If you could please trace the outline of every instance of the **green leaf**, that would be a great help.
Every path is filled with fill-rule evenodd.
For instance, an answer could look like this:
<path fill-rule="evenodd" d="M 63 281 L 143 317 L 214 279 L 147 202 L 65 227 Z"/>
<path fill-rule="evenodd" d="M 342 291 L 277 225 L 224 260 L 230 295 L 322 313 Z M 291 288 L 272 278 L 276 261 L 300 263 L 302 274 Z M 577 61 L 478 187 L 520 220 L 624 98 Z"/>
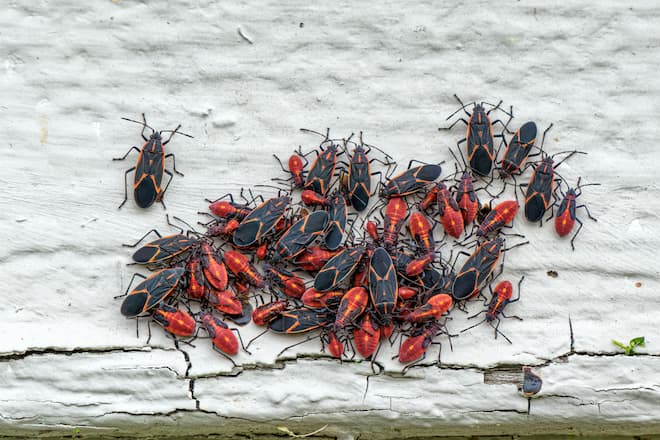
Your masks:
<path fill-rule="evenodd" d="M 637 346 L 645 346 L 645 338 L 643 335 L 642 337 L 638 337 L 631 339 L 629 344 L 631 348 Z"/>
<path fill-rule="evenodd" d="M 612 340 L 612 343 L 621 348 L 625 350 L 628 346 L 616 340 Z"/>

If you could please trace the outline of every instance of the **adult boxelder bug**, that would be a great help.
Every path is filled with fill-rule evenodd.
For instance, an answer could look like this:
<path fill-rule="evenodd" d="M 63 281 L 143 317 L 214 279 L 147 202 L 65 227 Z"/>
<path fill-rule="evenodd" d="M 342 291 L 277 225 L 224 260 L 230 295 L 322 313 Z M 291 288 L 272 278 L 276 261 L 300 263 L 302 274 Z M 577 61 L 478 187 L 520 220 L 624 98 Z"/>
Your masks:
<path fill-rule="evenodd" d="M 350 157 L 348 168 L 348 174 L 346 184 L 346 191 L 348 201 L 356 211 L 363 211 L 368 205 L 371 194 L 371 178 L 372 174 L 370 168 L 370 163 L 377 160 L 389 167 L 394 163 L 390 162 L 383 162 L 377 159 L 368 160 L 368 155 L 372 148 L 377 148 L 363 143 L 362 138 L 362 132 L 360 132 L 360 143 L 356 144 L 353 153 Z M 388 160 L 392 158 L 384 153 Z"/>
<path fill-rule="evenodd" d="M 579 223 L 579 227 L 571 239 L 570 243 L 573 250 L 575 250 L 574 241 L 583 226 L 582 222 L 576 215 L 577 208 L 584 208 L 589 218 L 594 221 L 598 221 L 590 213 L 585 204 L 577 205 L 576 200 L 581 194 L 581 188 L 585 186 L 600 185 L 599 183 L 580 185 L 581 177 L 579 177 L 575 188 L 569 188 L 565 194 L 563 194 L 563 198 L 558 209 L 555 221 L 555 229 L 559 236 L 563 237 L 569 234 L 573 228 L 576 221 Z"/>
<path fill-rule="evenodd" d="M 324 140 L 321 144 L 321 151 L 310 167 L 308 174 L 303 187 L 306 189 L 312 190 L 322 195 L 326 194 L 330 188 L 331 181 L 334 175 L 337 160 L 338 150 L 338 146 L 329 139 L 329 128 Z M 331 144 L 323 151 L 323 144 L 329 142 Z M 314 132 L 310 130 L 302 129 L 303 131 Z M 315 132 L 313 133 L 320 134 Z"/>
<path fill-rule="evenodd" d="M 268 323 L 268 328 L 277 333 L 282 333 L 293 334 L 307 332 L 325 326 L 328 322 L 328 313 L 306 308 L 300 308 L 282 312 L 278 316 Z"/>
<path fill-rule="evenodd" d="M 270 198 L 249 213 L 242 221 L 234 232 L 233 237 L 234 244 L 240 247 L 249 246 L 264 237 L 269 231 L 275 227 L 278 222 L 283 216 L 291 200 L 288 196 Z"/>
<path fill-rule="evenodd" d="M 388 198 L 403 197 L 415 193 L 434 181 L 441 175 L 441 166 L 434 164 L 426 164 L 413 168 L 409 168 L 413 161 L 411 161 L 407 170 L 389 180 L 381 191 L 381 197 Z"/>
<path fill-rule="evenodd" d="M 351 275 L 356 269 L 366 250 L 366 246 L 363 245 L 350 248 L 346 248 L 329 260 L 317 274 L 314 280 L 314 287 L 317 291 L 322 292 L 328 291 L 334 289 Z"/>
<path fill-rule="evenodd" d="M 281 237 L 275 245 L 276 252 L 273 259 L 277 262 L 280 258 L 289 259 L 294 257 L 301 253 L 314 239 L 325 231 L 329 221 L 329 214 L 325 211 L 315 211 L 300 220 L 291 226 Z"/>
<path fill-rule="evenodd" d="M 135 317 L 150 310 L 174 293 L 185 271 L 183 267 L 174 267 L 176 268 L 163 269 L 154 273 L 139 284 L 128 295 L 128 290 L 136 276 L 144 278 L 146 277 L 136 273 L 129 284 L 127 291 L 128 296 L 126 297 L 121 306 L 121 314 L 127 317 Z"/>
<path fill-rule="evenodd" d="M 485 236 L 493 232 L 499 231 L 503 227 L 511 223 L 517 213 L 519 206 L 515 200 L 506 200 L 493 207 L 480 224 L 476 234 L 478 236 Z"/>
<path fill-rule="evenodd" d="M 174 153 L 166 154 L 164 148 L 176 133 L 192 138 L 192 136 L 179 132 L 180 125 L 173 130 L 156 131 L 147 124 L 145 114 L 142 113 L 143 122 L 141 122 L 126 118 L 122 119 L 143 125 L 141 136 L 145 142 L 140 150 L 134 146 L 121 158 L 116 158 L 112 160 L 124 160 L 134 150 L 139 153 L 136 165 L 125 172 L 125 178 L 131 171 L 135 171 L 133 190 L 136 203 L 140 208 L 147 208 L 157 201 L 164 205 L 162 198 L 173 177 L 172 173 L 165 168 L 165 158 L 172 157 L 174 171 L 180 175 L 184 175 L 176 170 Z M 165 187 L 161 188 L 163 173 L 168 174 L 170 178 Z M 126 202 L 128 198 L 127 185 L 125 181 L 125 198 L 119 206 L 120 209 Z M 171 132 L 170 137 L 163 142 L 161 134 L 166 132 Z M 151 135 L 148 139 L 144 133 L 146 128 L 153 130 Z"/>
<path fill-rule="evenodd" d="M 133 245 L 124 244 L 123 246 L 130 247 L 136 247 L 138 243 L 150 233 L 155 233 L 159 238 L 146 244 L 138 249 L 133 255 L 132 258 L 135 263 L 146 265 L 156 265 L 168 264 L 174 260 L 176 260 L 188 251 L 194 245 L 199 241 L 182 234 L 175 234 L 162 237 L 157 230 L 153 229 L 146 234 L 140 241 Z"/>
<path fill-rule="evenodd" d="M 546 155 L 535 168 L 528 184 L 521 184 L 521 188 L 527 186 L 525 197 L 524 211 L 526 219 L 532 222 L 542 222 L 543 216 L 547 210 L 553 206 L 557 198 L 554 186 L 555 180 L 561 181 L 561 178 L 555 179 L 555 169 L 564 161 L 569 158 L 574 154 L 585 154 L 587 153 L 576 151 L 563 151 L 552 156 Z M 555 164 L 553 158 L 558 154 L 564 153 L 570 153 L 562 160 Z"/>
<path fill-rule="evenodd" d="M 460 153 L 460 143 L 467 142 L 467 162 L 472 170 L 481 176 L 485 176 L 489 175 L 495 158 L 494 145 L 494 137 L 498 137 L 503 138 L 503 134 L 493 135 L 493 125 L 497 123 L 501 124 L 506 128 L 507 125 L 498 120 L 491 122 L 489 116 L 491 112 L 499 108 L 501 101 L 487 112 L 484 107 L 485 101 L 479 104 L 473 103 L 473 109 L 471 114 L 465 109 L 466 105 L 459 99 L 457 95 L 453 95 L 461 103 L 461 107 L 458 111 L 463 110 L 468 116 L 470 120 L 460 118 L 446 129 L 450 129 L 460 121 L 464 122 L 467 126 L 466 137 L 458 141 L 457 145 Z M 454 116 L 455 112 L 447 118 L 447 120 Z M 509 112 L 510 120 L 513 116 Z"/>
<path fill-rule="evenodd" d="M 343 195 L 337 192 L 329 199 L 329 223 L 326 229 L 324 240 L 328 250 L 333 251 L 337 249 L 341 246 L 344 236 L 345 229 L 347 221 L 347 206 L 346 201 Z"/>
<path fill-rule="evenodd" d="M 501 160 L 501 166 L 499 170 L 500 177 L 505 178 L 511 176 L 515 173 L 520 174 L 523 166 L 532 149 L 534 146 L 537 134 L 537 127 L 534 121 L 528 121 L 519 128 L 515 133 L 513 137 L 506 146 L 504 154 Z M 552 124 L 545 130 L 544 135 L 552 126 Z"/>
<path fill-rule="evenodd" d="M 477 294 L 483 284 L 489 277 L 492 273 L 503 251 L 529 243 L 527 242 L 519 243 L 507 249 L 503 249 L 504 243 L 504 239 L 500 237 L 496 237 L 480 245 L 476 249 L 468 258 L 456 276 L 452 284 L 452 295 L 454 299 L 459 300 L 467 299 Z"/>
<path fill-rule="evenodd" d="M 523 319 L 517 316 L 506 316 L 503 311 L 507 305 L 520 300 L 520 287 L 524 277 L 523 275 L 518 284 L 518 297 L 512 300 L 513 290 L 511 282 L 507 280 L 502 281 L 498 283 L 494 290 L 491 289 L 491 301 L 485 304 L 487 308 L 468 318 L 471 319 L 485 312 L 486 314 L 485 318 L 481 321 L 461 331 L 464 332 L 481 324 L 486 321 L 492 326 L 492 321 L 498 321 L 494 328 L 496 339 L 498 333 L 510 343 L 512 342 L 499 330 L 500 321 L 500 316 L 506 318 L 513 318 L 521 320 Z"/>
<path fill-rule="evenodd" d="M 375 249 L 371 257 L 369 273 L 369 291 L 373 306 L 380 323 L 384 325 L 390 325 L 392 314 L 396 305 L 398 297 L 398 284 L 396 272 L 391 257 L 384 248 L 380 247 Z"/>

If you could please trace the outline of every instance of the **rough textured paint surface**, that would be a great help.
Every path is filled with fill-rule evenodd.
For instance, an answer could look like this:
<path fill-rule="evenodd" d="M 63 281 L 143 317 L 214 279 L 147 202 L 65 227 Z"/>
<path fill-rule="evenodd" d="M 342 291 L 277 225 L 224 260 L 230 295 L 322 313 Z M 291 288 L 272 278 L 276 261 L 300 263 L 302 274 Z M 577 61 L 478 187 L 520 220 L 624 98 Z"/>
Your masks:
<path fill-rule="evenodd" d="M 269 436 L 285 435 L 277 426 L 302 434 L 329 425 L 319 435 L 339 438 L 581 433 L 652 434 L 660 433 L 660 342 L 658 335 L 658 188 L 660 88 L 658 2 L 439 2 L 203 2 L 61 1 L 30 1 L 5 3 L 0 14 L 0 156 L 2 160 L 0 207 L 2 301 L 0 308 L 0 435 L 32 436 L 38 432 L 67 436 L 79 429 L 109 436 L 203 434 Z M 115 296 L 123 292 L 134 268 L 125 266 L 132 252 L 120 246 L 154 227 L 169 232 L 161 205 L 141 211 L 131 198 L 121 210 L 124 170 L 134 165 L 135 155 L 123 162 L 110 161 L 141 141 L 138 126 L 119 119 L 145 114 L 154 128 L 171 130 L 180 122 L 194 140 L 176 136 L 168 147 L 185 177 L 176 176 L 164 198 L 169 212 L 194 223 L 205 201 L 283 175 L 271 154 L 286 158 L 298 144 L 309 150 L 319 140 L 298 128 L 331 129 L 339 136 L 363 130 L 367 142 L 382 147 L 403 164 L 412 158 L 433 162 L 451 159 L 447 151 L 465 131 L 437 132 L 456 107 L 454 92 L 466 100 L 499 101 L 514 106 L 515 126 L 534 119 L 541 130 L 553 122 L 545 148 L 551 152 L 578 148 L 590 154 L 569 159 L 559 170 L 568 181 L 601 182 L 602 186 L 585 188 L 583 199 L 599 222 L 587 220 L 573 253 L 567 239 L 557 239 L 550 221 L 542 229 L 517 217 L 512 231 L 527 235 L 532 243 L 507 254 L 505 275 L 513 281 L 525 274 L 521 300 L 509 309 L 525 321 L 505 320 L 501 328 L 514 344 L 493 337 L 492 329 L 483 325 L 452 339 L 453 351 L 442 336 L 442 367 L 431 366 L 439 347 L 431 346 L 426 363 L 401 376 L 401 365 L 391 358 L 398 346 L 380 352 L 378 362 L 386 372 L 373 377 L 369 362 L 318 360 L 320 344 L 315 340 L 275 357 L 282 347 L 302 339 L 268 334 L 236 357 L 237 368 L 211 350 L 207 340 L 177 347 L 154 325 L 150 347 L 144 321 L 137 339 L 134 322 L 122 318 Z M 532 365 L 543 376 L 544 386 L 527 416 L 527 402 L 517 390 L 521 364 Z M 645 335 L 649 342 L 638 357 L 625 357 L 610 342 Z M 473 322 L 457 312 L 449 328 L 456 333 Z M 252 325 L 242 333 L 247 340 L 258 332 Z"/>

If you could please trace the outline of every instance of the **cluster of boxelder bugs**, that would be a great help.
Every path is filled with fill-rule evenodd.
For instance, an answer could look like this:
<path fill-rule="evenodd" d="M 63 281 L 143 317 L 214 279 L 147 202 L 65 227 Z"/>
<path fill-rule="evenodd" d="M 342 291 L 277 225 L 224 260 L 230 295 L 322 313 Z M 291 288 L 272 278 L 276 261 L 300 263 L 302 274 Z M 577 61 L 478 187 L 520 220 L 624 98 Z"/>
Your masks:
<path fill-rule="evenodd" d="M 521 318 L 504 314 L 508 305 L 519 300 L 522 281 L 496 280 L 504 271 L 504 255 L 510 250 L 528 243 L 521 234 L 506 233 L 518 215 L 520 191 L 526 220 L 541 223 L 549 209 L 559 236 L 569 235 L 577 221 L 580 225 L 571 240 L 571 247 L 582 225 L 575 212 L 583 206 L 575 202 L 585 184 L 563 190 L 565 183 L 555 168 L 578 151 L 547 154 L 537 142 L 537 124 L 527 121 L 514 132 L 508 130 L 514 113 L 484 102 L 467 105 L 462 104 L 458 111 L 467 114 L 442 130 L 450 130 L 459 122 L 466 124 L 466 134 L 450 152 L 456 161 L 447 174 L 445 164 L 410 161 L 406 169 L 395 174 L 396 165 L 387 153 L 364 142 L 361 134 L 331 139 L 329 129 L 325 134 L 303 130 L 321 138 L 319 147 L 305 154 L 300 147 L 284 163 L 275 156 L 285 174 L 272 178 L 279 194 L 267 199 L 250 189 L 209 201 L 203 233 L 175 217 L 187 230 L 167 221 L 180 232 L 165 236 L 152 229 L 134 245 L 133 262 L 154 271 L 148 278 L 136 273 L 124 296 L 120 312 L 127 317 L 149 317 L 173 336 L 190 343 L 202 331 L 208 335 L 214 348 L 229 359 L 239 351 L 239 342 L 245 353 L 260 335 L 244 345 L 238 329 L 229 326 L 252 323 L 265 328 L 262 333 L 311 334 L 303 343 L 318 337 L 323 351 L 338 359 L 358 356 L 375 361 L 382 344 L 398 345 L 398 360 L 409 367 L 421 361 L 440 335 L 449 339 L 486 321 L 497 335 L 512 343 L 499 329 L 501 318 Z M 147 126 L 143 115 L 143 136 L 145 140 L 136 168 L 135 195 L 139 207 L 161 200 L 165 189 L 160 188 L 165 155 L 160 133 L 152 129 L 151 139 L 144 136 Z M 485 316 L 481 321 L 453 335 L 446 326 L 454 309 L 466 313 L 467 303 L 481 296 L 484 300 L 484 309 L 469 317 Z M 497 200 L 512 182 L 516 199 Z M 516 182 L 529 168 L 532 172 L 528 184 Z M 498 194 L 491 192 L 498 177 L 504 183 Z M 506 121 L 490 119 L 496 114 L 508 117 Z M 492 198 L 488 204 L 479 203 L 486 194 Z M 559 191 L 564 196 L 555 214 Z M 131 286 L 136 277 L 144 278 L 136 287 Z M 565 153 L 563 160 L 555 162 L 554 157 Z M 153 233 L 158 239 L 143 243 Z M 502 132 L 493 131 L 499 123 Z"/>

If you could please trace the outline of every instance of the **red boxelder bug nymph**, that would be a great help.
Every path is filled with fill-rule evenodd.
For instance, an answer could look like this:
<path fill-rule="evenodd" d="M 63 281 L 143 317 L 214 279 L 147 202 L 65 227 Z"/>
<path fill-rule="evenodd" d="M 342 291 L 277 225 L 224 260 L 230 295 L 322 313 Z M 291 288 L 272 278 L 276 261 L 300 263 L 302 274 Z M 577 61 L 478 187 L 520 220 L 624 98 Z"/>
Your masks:
<path fill-rule="evenodd" d="M 356 269 L 366 250 L 366 246 L 363 245 L 350 248 L 346 248 L 329 260 L 317 274 L 314 280 L 314 287 L 317 291 L 322 292 L 333 290 L 345 280 L 353 274 Z"/>
<path fill-rule="evenodd" d="M 294 260 L 295 265 L 299 267 L 300 269 L 312 272 L 320 270 L 327 262 L 341 251 L 341 248 L 335 251 L 331 251 L 324 249 L 319 246 L 312 246 L 305 249 L 302 253 L 298 254 Z"/>
<path fill-rule="evenodd" d="M 203 298 L 209 289 L 206 282 L 200 260 L 197 256 L 192 256 L 186 265 L 187 282 L 186 283 L 186 293 L 188 298 L 197 299 Z"/>
<path fill-rule="evenodd" d="M 432 228 L 428 220 L 425 215 L 419 212 L 413 212 L 409 218 L 408 227 L 411 235 L 417 244 L 422 250 L 425 255 L 429 255 L 432 259 L 435 255 L 435 241 L 432 235 Z"/>
<path fill-rule="evenodd" d="M 153 310 L 152 315 L 152 319 L 162 326 L 166 331 L 174 335 L 184 337 L 191 337 L 194 335 L 196 327 L 196 322 L 194 318 L 190 313 L 172 306 L 161 303 L 158 307 Z"/>
<path fill-rule="evenodd" d="M 407 313 L 402 314 L 402 317 L 405 321 L 417 323 L 427 321 L 432 319 L 437 320 L 450 309 L 453 303 L 451 296 L 446 294 L 436 294 L 431 297 L 422 305 Z"/>
<path fill-rule="evenodd" d="M 381 191 L 381 197 L 388 198 L 403 197 L 414 193 L 421 190 L 427 185 L 435 181 L 441 175 L 441 166 L 434 164 L 427 164 L 412 168 L 409 166 L 414 162 L 411 161 L 407 170 L 389 180 Z"/>
<path fill-rule="evenodd" d="M 281 314 L 288 306 L 288 301 L 284 300 L 280 300 L 269 303 L 264 304 L 255 308 L 252 314 L 252 320 L 256 325 L 260 326 L 264 326 Z"/>
<path fill-rule="evenodd" d="M 272 198 L 267 200 L 252 211 L 249 215 L 245 217 L 234 232 L 233 237 L 234 244 L 241 247 L 249 246 L 261 239 L 275 227 L 279 220 L 283 217 L 287 207 L 291 201 L 289 197 L 284 196 L 282 197 Z"/>
<path fill-rule="evenodd" d="M 174 293 L 185 271 L 183 267 L 174 267 L 176 268 L 163 269 L 154 273 L 139 284 L 128 294 L 128 290 L 136 276 L 144 278 L 144 276 L 136 273 L 131 280 L 127 292 L 128 296 L 126 297 L 121 306 L 121 314 L 127 317 L 135 317 L 144 313 L 155 307 L 168 297 Z"/>
<path fill-rule="evenodd" d="M 232 273 L 235 276 L 246 281 L 254 286 L 258 288 L 264 287 L 265 283 L 263 277 L 249 261 L 247 257 L 238 251 L 229 250 L 224 253 L 224 262 L 226 266 Z"/>
<path fill-rule="evenodd" d="M 506 129 L 506 125 L 499 120 L 491 122 L 490 117 L 490 113 L 498 108 L 505 113 L 505 111 L 499 108 L 502 101 L 488 111 L 485 110 L 483 101 L 481 104 L 473 103 L 472 114 L 465 109 L 466 105 L 459 99 L 457 95 L 453 95 L 461 103 L 461 107 L 457 112 L 462 110 L 468 115 L 469 120 L 460 118 L 446 129 L 450 129 L 460 121 L 464 122 L 467 126 L 466 137 L 457 142 L 457 146 L 461 152 L 460 143 L 467 142 L 467 162 L 472 170 L 476 173 L 482 176 L 486 176 L 490 174 L 495 159 L 494 144 L 494 137 L 498 137 L 502 138 L 503 134 L 493 135 L 493 125 L 497 123 L 502 124 Z M 510 120 L 513 116 L 509 112 Z M 447 118 L 450 119 L 456 112 Z"/>
<path fill-rule="evenodd" d="M 524 277 L 523 275 L 518 284 L 518 297 L 512 300 L 513 292 L 513 287 L 510 281 L 505 280 L 498 283 L 494 290 L 491 289 L 491 301 L 485 304 L 487 308 L 468 318 L 471 319 L 485 312 L 486 314 L 485 318 L 481 321 L 461 331 L 464 332 L 481 324 L 486 321 L 493 327 L 493 321 L 498 321 L 494 327 L 495 337 L 496 339 L 498 334 L 502 335 L 510 344 L 511 342 L 499 329 L 500 321 L 500 317 L 522 320 L 523 319 L 515 315 L 509 316 L 504 315 L 504 310 L 508 304 L 518 301 L 520 298 L 520 287 Z"/>
<path fill-rule="evenodd" d="M 382 237 L 384 246 L 388 248 L 393 246 L 397 242 L 399 233 L 408 215 L 408 206 L 404 199 L 396 197 L 389 200 L 384 213 L 384 224 Z"/>
<path fill-rule="evenodd" d="M 363 314 L 362 317 L 354 328 L 353 336 L 355 347 L 358 353 L 365 358 L 367 358 L 375 352 L 379 345 L 381 332 L 378 324 L 373 316 L 371 311 Z"/>
<path fill-rule="evenodd" d="M 199 258 L 205 280 L 207 281 L 210 286 L 219 291 L 223 291 L 227 288 L 228 280 L 227 270 L 221 258 L 213 247 L 205 241 L 202 241 L 200 245 Z"/>
<path fill-rule="evenodd" d="M 499 231 L 503 227 L 511 223 L 517 213 L 519 206 L 515 200 L 507 200 L 502 202 L 501 202 L 492 209 L 489 212 L 480 224 L 476 234 L 478 236 L 485 236 L 493 232 Z"/>
<path fill-rule="evenodd" d="M 577 216 L 575 211 L 579 208 L 584 208 L 589 218 L 594 221 L 598 221 L 590 213 L 585 204 L 577 205 L 576 200 L 582 193 L 581 188 L 587 186 L 592 186 L 601 185 L 598 183 L 580 185 L 581 177 L 579 177 L 575 188 L 570 188 L 563 194 L 563 198 L 557 211 L 555 222 L 555 230 L 560 237 L 564 237 L 570 233 L 574 226 L 575 222 L 579 222 L 579 227 L 571 239 L 570 243 L 573 250 L 575 250 L 574 242 L 576 238 L 583 226 L 582 221 Z"/>
<path fill-rule="evenodd" d="M 467 226 L 473 222 L 479 209 L 479 200 L 474 187 L 474 183 L 472 175 L 467 169 L 467 165 L 463 162 L 464 169 L 459 180 L 455 187 L 455 199 L 460 209 L 464 221 L 464 225 Z M 458 160 L 453 150 L 449 149 L 450 152 L 458 162 Z M 459 174 L 457 169 L 456 174 Z"/>
<path fill-rule="evenodd" d="M 336 331 L 343 329 L 350 324 L 354 324 L 356 320 L 365 310 L 369 302 L 369 295 L 364 287 L 353 287 L 346 292 L 342 297 L 337 311 L 333 329 Z"/>
<path fill-rule="evenodd" d="M 121 158 L 116 158 L 112 160 L 124 160 L 134 150 L 139 152 L 136 165 L 125 172 L 125 178 L 130 172 L 135 171 L 135 175 L 133 187 L 136 204 L 142 208 L 147 208 L 157 201 L 164 205 L 162 198 L 173 177 L 172 173 L 165 168 L 165 158 L 172 157 L 174 171 L 180 175 L 184 175 L 176 170 L 174 153 L 166 154 L 164 148 L 176 133 L 192 138 L 192 136 L 179 132 L 180 125 L 173 130 L 156 131 L 147 124 L 145 114 L 142 113 L 143 121 L 141 122 L 126 118 L 121 118 L 144 126 L 141 135 L 145 142 L 141 150 L 134 146 Z M 170 178 L 165 187 L 161 188 L 163 173 L 168 174 Z M 128 199 L 127 185 L 125 181 L 125 198 L 119 206 L 120 209 Z M 163 142 L 161 134 L 166 132 L 171 132 L 170 137 Z M 153 130 L 151 135 L 148 139 L 144 133 L 146 128 Z"/>
<path fill-rule="evenodd" d="M 303 188 L 305 184 L 304 168 L 307 164 L 306 160 L 303 156 L 295 153 L 290 156 L 288 161 L 288 165 L 289 169 L 285 169 L 279 157 L 273 154 L 273 155 L 278 161 L 283 171 L 291 174 L 291 177 L 287 180 L 293 180 L 294 187 L 299 188 Z M 275 180 L 281 180 L 279 179 L 272 179 Z"/>
<path fill-rule="evenodd" d="M 409 337 L 404 340 L 400 347 L 398 354 L 399 362 L 404 363 L 414 362 L 406 367 L 403 372 L 420 362 L 425 358 L 428 347 L 432 344 L 433 338 L 439 334 L 444 332 L 444 324 L 437 321 L 433 321 L 425 327 L 415 332 Z M 439 351 L 437 364 L 440 364 L 440 353 Z"/>
<path fill-rule="evenodd" d="M 281 258 L 286 259 L 292 258 L 303 252 L 308 245 L 325 231 L 329 221 L 329 214 L 325 211 L 315 211 L 300 220 L 291 226 L 281 237 L 275 245 L 276 252 L 273 260 L 277 261 Z"/>
<path fill-rule="evenodd" d="M 551 156 L 545 156 L 535 168 L 528 184 L 521 184 L 521 188 L 527 186 L 525 197 L 524 211 L 526 219 L 532 222 L 541 222 L 545 212 L 553 206 L 557 198 L 554 186 L 556 180 L 561 181 L 561 177 L 554 179 L 555 170 L 561 163 L 569 158 L 574 154 L 585 154 L 587 153 L 576 151 L 564 151 Z M 564 153 L 571 153 L 559 162 L 555 164 L 553 158 L 558 154 Z"/>
<path fill-rule="evenodd" d="M 279 267 L 264 263 L 263 268 L 266 274 L 267 281 L 270 286 L 277 286 L 286 296 L 299 299 L 304 294 L 306 287 L 303 280 L 292 272 Z"/>
<path fill-rule="evenodd" d="M 392 314 L 396 305 L 398 297 L 398 284 L 396 272 L 391 258 L 388 252 L 384 248 L 380 247 L 375 249 L 371 257 L 369 273 L 369 292 L 376 315 L 382 325 L 390 325 Z"/>
<path fill-rule="evenodd" d="M 199 316 L 212 341 L 214 348 L 222 354 L 226 354 L 232 356 L 238 354 L 238 340 L 236 336 L 224 321 L 206 312 L 201 311 Z"/>
<path fill-rule="evenodd" d="M 437 183 L 439 190 L 437 194 L 438 215 L 440 216 L 440 221 L 446 233 L 454 238 L 458 238 L 463 233 L 464 227 L 464 221 L 463 216 L 457 202 L 450 194 L 445 184 L 443 183 Z"/>

